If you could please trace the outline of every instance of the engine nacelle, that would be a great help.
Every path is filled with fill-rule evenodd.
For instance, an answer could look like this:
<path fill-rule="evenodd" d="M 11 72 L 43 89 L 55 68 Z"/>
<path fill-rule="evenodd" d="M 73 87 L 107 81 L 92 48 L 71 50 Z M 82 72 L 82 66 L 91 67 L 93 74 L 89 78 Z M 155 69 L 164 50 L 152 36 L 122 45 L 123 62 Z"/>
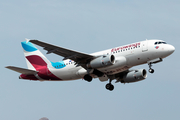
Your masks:
<path fill-rule="evenodd" d="M 87 64 L 87 67 L 90 68 L 99 68 L 112 65 L 115 63 L 115 56 L 113 55 L 109 55 L 105 56 L 101 56 L 89 62 L 91 63 Z"/>
<path fill-rule="evenodd" d="M 134 70 L 129 72 L 125 75 L 123 76 L 123 80 L 120 82 L 125 83 L 137 82 L 143 80 L 147 78 L 147 71 L 145 69 L 142 69 L 138 70 Z"/>

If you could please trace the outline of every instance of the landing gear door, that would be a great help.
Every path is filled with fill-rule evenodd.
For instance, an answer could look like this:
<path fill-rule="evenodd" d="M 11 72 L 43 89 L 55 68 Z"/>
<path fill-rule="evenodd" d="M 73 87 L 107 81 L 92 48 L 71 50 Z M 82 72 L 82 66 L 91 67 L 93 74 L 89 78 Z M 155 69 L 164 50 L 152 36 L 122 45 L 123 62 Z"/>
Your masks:
<path fill-rule="evenodd" d="M 107 75 L 104 74 L 101 78 L 100 76 L 99 79 L 101 82 L 108 81 L 109 77 L 108 79 Z"/>
<path fill-rule="evenodd" d="M 144 52 L 148 51 L 148 40 L 144 41 L 142 43 L 142 52 Z"/>

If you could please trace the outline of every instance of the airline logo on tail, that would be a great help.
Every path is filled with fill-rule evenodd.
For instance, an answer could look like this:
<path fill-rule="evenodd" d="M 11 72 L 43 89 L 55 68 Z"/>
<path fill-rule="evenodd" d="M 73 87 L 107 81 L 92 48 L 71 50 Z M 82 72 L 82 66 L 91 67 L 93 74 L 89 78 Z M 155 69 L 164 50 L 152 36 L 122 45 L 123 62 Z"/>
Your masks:
<path fill-rule="evenodd" d="M 48 60 L 32 43 L 27 41 L 23 41 L 25 42 L 21 42 L 22 46 L 24 50 L 25 58 L 26 56 L 27 64 L 29 69 L 36 70 L 38 73 L 35 75 L 25 75 L 23 74 L 19 77 L 23 77 L 21 78 L 25 79 L 29 77 L 36 79 L 41 79 L 41 80 L 45 79 L 45 80 L 49 79 L 54 80 L 61 80 L 53 74 L 52 74 L 48 68 L 48 64 L 49 66 L 53 66 L 57 64 L 58 63 L 53 63 Z"/>

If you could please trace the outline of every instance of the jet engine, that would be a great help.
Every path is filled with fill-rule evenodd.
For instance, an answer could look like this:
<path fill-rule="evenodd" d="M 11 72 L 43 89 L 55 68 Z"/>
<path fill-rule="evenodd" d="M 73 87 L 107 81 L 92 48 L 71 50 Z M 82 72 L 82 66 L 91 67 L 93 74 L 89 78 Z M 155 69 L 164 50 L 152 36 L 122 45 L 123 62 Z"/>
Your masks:
<path fill-rule="evenodd" d="M 115 56 L 113 55 L 108 55 L 104 56 L 101 56 L 92 60 L 92 62 L 91 60 L 89 64 L 87 64 L 88 69 L 89 68 L 99 68 L 112 65 L 115 63 Z"/>
<path fill-rule="evenodd" d="M 138 69 L 140 70 L 135 70 L 131 71 L 124 75 L 122 80 L 119 80 L 123 83 L 128 83 L 137 82 L 143 80 L 147 78 L 147 73 L 145 69 Z"/>

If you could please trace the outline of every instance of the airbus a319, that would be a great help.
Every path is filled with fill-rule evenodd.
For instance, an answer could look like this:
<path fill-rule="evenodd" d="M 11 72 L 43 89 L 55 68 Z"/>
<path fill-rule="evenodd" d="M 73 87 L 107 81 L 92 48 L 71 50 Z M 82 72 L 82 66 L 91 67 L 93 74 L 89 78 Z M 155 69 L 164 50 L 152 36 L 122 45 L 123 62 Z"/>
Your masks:
<path fill-rule="evenodd" d="M 158 63 L 163 61 L 163 59 L 172 54 L 176 49 L 171 45 L 162 40 L 147 40 L 126 45 L 94 53 L 88 54 L 71 50 L 53 45 L 37 40 L 28 40 L 21 42 L 25 57 L 27 63 L 28 69 L 21 68 L 12 66 L 5 67 L 9 69 L 18 72 L 22 74 L 18 77 L 21 79 L 33 80 L 46 81 L 63 81 L 72 80 L 83 79 L 89 82 L 91 82 L 93 78 L 99 78 L 100 81 L 110 81 L 105 85 L 106 89 L 111 91 L 115 88 L 112 84 L 112 80 L 116 80 L 116 83 L 120 82 L 123 83 L 128 83 L 137 82 L 143 80 L 147 78 L 147 71 L 144 69 L 131 70 L 130 68 L 138 65 L 147 64 L 149 65 L 149 72 L 154 74 L 154 69 L 152 69 L 152 64 Z M 60 56 L 64 57 L 63 61 L 57 62 L 52 62 L 47 59 L 33 44 L 43 47 L 47 52 L 47 54 L 53 53 Z"/>

